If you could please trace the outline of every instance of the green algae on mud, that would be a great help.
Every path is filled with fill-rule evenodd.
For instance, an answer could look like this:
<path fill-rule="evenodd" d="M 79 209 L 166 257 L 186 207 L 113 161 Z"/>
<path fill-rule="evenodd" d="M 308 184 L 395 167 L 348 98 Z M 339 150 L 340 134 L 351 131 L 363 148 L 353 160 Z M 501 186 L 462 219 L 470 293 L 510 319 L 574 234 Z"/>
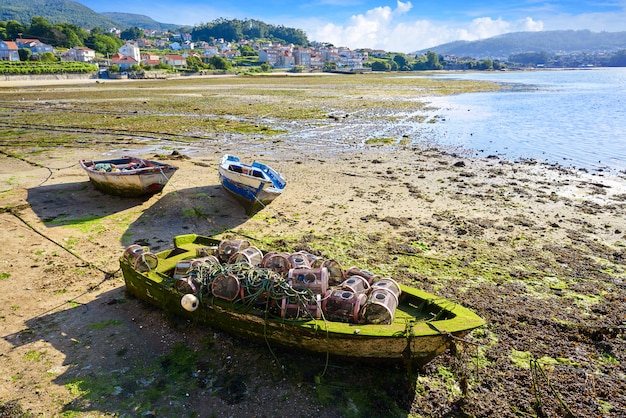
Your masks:
<path fill-rule="evenodd" d="M 22 89 L 0 89 L 0 98 L 11 105 L 0 113 L 6 117 L 4 136 L 9 140 L 1 145 L 24 145 L 31 148 L 67 145 L 89 134 L 96 140 L 109 139 L 123 132 L 157 138 L 161 135 L 176 134 L 182 141 L 185 134 L 189 136 L 185 141 L 194 141 L 194 136 L 209 139 L 222 134 L 253 135 L 258 139 L 290 133 L 279 125 L 293 121 L 322 120 L 337 112 L 372 120 L 384 120 L 391 112 L 408 111 L 413 112 L 426 111 L 428 106 L 419 98 L 431 95 L 459 94 L 465 92 L 498 90 L 501 86 L 484 82 L 457 80 L 434 80 L 427 78 L 404 78 L 387 74 L 370 74 L 355 76 L 319 76 L 266 78 L 260 77 L 222 77 L 167 80 L 161 81 L 135 81 L 85 86 L 63 86 Z M 425 116 L 412 115 L 418 123 L 424 122 Z"/>

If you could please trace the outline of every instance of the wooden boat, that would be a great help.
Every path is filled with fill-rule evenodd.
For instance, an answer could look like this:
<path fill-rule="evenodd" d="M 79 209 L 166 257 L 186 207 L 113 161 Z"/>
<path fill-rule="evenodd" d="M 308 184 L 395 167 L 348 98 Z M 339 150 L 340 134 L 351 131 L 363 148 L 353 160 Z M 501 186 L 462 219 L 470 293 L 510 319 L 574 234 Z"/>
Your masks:
<path fill-rule="evenodd" d="M 238 157 L 226 154 L 221 159 L 218 169 L 220 182 L 225 190 L 231 194 L 244 208 L 247 214 L 251 215 L 266 206 L 279 196 L 281 195 L 286 185 L 286 182 L 282 175 L 267 165 L 254 161 L 251 165 L 243 164 Z"/>
<path fill-rule="evenodd" d="M 336 261 L 320 259 L 305 253 L 281 254 L 271 251 L 265 254 L 245 240 L 223 240 L 190 234 L 174 237 L 174 248 L 153 254 L 148 248 L 135 245 L 129 246 L 119 260 L 128 293 L 170 312 L 242 337 L 266 343 L 270 346 L 291 348 L 346 358 L 405 362 L 419 366 L 446 350 L 455 337 L 462 337 L 486 321 L 466 308 L 418 289 L 397 283 L 389 278 L 379 278 L 375 274 L 353 267 L 345 270 Z"/>
<path fill-rule="evenodd" d="M 101 160 L 97 161 L 79 160 L 80 165 L 87 173 L 93 185 L 102 192 L 113 195 L 128 197 L 146 196 L 161 192 L 178 167 L 169 164 L 133 157 L 124 156 L 118 159 Z"/>

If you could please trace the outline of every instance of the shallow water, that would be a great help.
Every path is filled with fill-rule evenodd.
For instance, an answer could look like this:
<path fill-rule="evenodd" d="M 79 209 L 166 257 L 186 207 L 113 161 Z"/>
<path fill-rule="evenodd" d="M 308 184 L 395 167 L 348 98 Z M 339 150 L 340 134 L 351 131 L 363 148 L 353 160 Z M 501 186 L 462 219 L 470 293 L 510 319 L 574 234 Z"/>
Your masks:
<path fill-rule="evenodd" d="M 485 80 L 510 84 L 516 87 L 509 91 L 489 93 L 471 93 L 432 99 L 444 121 L 431 126 L 433 131 L 428 140 L 442 146 L 458 146 L 475 151 L 477 155 L 498 155 L 511 160 L 526 158 L 580 168 L 625 171 L 626 167 L 626 118 L 624 112 L 626 101 L 626 68 L 611 69 L 505 72 L 483 72 L 437 75 L 433 77 Z"/>

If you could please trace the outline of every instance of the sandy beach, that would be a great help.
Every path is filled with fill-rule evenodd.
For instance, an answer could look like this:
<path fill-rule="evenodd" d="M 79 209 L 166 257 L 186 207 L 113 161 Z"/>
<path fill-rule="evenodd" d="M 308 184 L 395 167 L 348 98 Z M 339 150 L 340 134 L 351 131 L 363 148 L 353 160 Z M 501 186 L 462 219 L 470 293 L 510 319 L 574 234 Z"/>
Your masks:
<path fill-rule="evenodd" d="M 183 146 L 156 140 L 145 143 L 120 136 L 110 142 L 86 144 L 71 143 L 37 152 L 11 138 L 0 146 L 0 227 L 4 243 L 0 249 L 0 371 L 0 415 L 21 411 L 43 416 L 60 416 L 67 410 L 82 416 L 310 416 L 515 416 L 535 414 L 618 417 L 626 407 L 626 341 L 624 337 L 626 302 L 626 177 L 525 161 L 511 162 L 496 157 L 480 158 L 415 146 L 364 146 L 332 151 L 295 147 L 286 139 L 240 143 L 232 139 Z M 333 255 L 346 264 L 358 264 L 458 302 L 483 316 L 489 323 L 412 377 L 397 367 L 349 364 L 300 353 L 269 349 L 165 314 L 125 295 L 118 259 L 126 246 L 138 242 L 155 250 L 168 248 L 174 236 L 187 233 L 242 235 L 263 242 L 281 242 L 294 250 L 307 249 Z M 170 162 L 180 167 L 162 193 L 144 200 L 109 197 L 94 189 L 76 161 L 124 153 Z M 223 153 L 237 154 L 242 160 L 262 160 L 281 172 L 289 182 L 283 195 L 251 218 L 220 188 L 216 166 Z M 171 355 L 181 344 L 199 355 L 188 374 L 174 375 Z M 0 96 L 19 85 L 7 86 L 0 82 Z M 12 123 L 6 101 L 3 119 Z M 357 412 L 350 415 L 348 404 L 357 402 Z M 380 400 L 361 400 L 368 391 Z"/>

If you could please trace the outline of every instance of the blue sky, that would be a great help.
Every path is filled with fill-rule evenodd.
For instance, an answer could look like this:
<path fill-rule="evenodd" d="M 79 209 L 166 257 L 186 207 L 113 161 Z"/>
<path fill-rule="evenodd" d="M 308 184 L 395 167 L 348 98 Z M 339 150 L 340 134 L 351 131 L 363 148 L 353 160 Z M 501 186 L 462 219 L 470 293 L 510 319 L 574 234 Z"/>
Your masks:
<path fill-rule="evenodd" d="M 288 0 L 247 0 L 231 1 L 213 0 L 76 0 L 97 12 L 123 12 L 147 15 L 157 21 L 191 26 L 213 21 L 218 18 L 233 19 L 255 19 L 271 24 L 287 26 L 304 30 L 311 41 L 331 42 L 336 46 L 355 48 L 365 47 L 396 52 L 410 52 L 458 40 L 479 40 L 508 32 L 577 29 L 588 29 L 594 32 L 611 32 L 626 31 L 626 0 L 513 0 L 505 1 L 447 0 L 413 1 L 381 0 L 306 0 L 299 2 Z"/>

